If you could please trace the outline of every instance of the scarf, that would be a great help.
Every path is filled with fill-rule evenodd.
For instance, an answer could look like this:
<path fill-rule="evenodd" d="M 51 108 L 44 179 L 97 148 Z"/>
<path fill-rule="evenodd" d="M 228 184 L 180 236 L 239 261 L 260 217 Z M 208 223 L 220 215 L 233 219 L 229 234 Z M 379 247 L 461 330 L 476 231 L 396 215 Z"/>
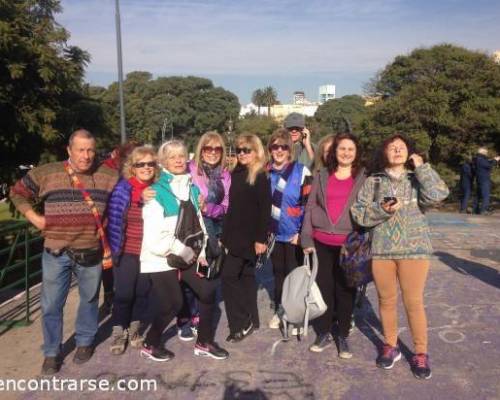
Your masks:
<path fill-rule="evenodd" d="M 103 271 L 112 267 L 112 254 L 104 230 L 99 212 L 93 200 L 90 195 L 90 193 L 86 190 L 68 161 L 64 161 L 64 166 L 70 178 L 73 185 L 80 190 L 85 201 L 89 207 L 91 212 L 93 216 L 97 227 L 97 231 L 100 238 L 103 249 L 103 254 L 102 267 Z"/>
<path fill-rule="evenodd" d="M 208 180 L 207 188 L 208 192 L 206 200 L 206 203 L 219 204 L 223 201 L 224 197 L 224 187 L 222 181 L 222 166 L 218 165 L 214 167 L 202 161 L 202 168 Z"/>
<path fill-rule="evenodd" d="M 291 174 L 295 165 L 295 162 L 292 162 L 280 171 L 276 170 L 276 171 L 280 176 L 277 183 L 272 196 L 272 203 L 270 227 L 270 231 L 277 234 L 281 213 L 281 209 L 284 191 L 286 187 L 287 181 Z"/>
<path fill-rule="evenodd" d="M 171 216 L 179 214 L 179 200 L 186 200 L 190 199 L 197 211 L 199 207 L 198 202 L 199 191 L 195 186 L 191 184 L 191 178 L 189 174 L 174 175 L 163 169 L 161 172 L 159 180 L 151 186 L 156 192 L 156 196 L 155 198 L 162 207 L 163 207 L 165 216 Z"/>
<path fill-rule="evenodd" d="M 131 201 L 135 203 L 142 203 L 142 194 L 144 189 L 149 186 L 150 183 L 144 183 L 140 181 L 135 177 L 133 176 L 133 177 L 129 178 L 128 182 L 132 187 L 131 197 Z"/>

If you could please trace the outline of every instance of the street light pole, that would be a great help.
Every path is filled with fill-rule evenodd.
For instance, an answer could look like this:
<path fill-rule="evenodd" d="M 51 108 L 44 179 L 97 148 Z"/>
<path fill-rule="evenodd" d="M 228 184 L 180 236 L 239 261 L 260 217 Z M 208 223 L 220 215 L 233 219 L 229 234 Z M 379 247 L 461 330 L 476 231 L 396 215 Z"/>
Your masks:
<path fill-rule="evenodd" d="M 123 144 L 127 141 L 125 123 L 124 97 L 123 92 L 123 78 L 122 55 L 121 32 L 120 16 L 119 7 L 119 0 L 115 0 L 115 17 L 116 27 L 117 49 L 118 69 L 119 91 L 120 115 L 120 120 L 121 142 Z"/>

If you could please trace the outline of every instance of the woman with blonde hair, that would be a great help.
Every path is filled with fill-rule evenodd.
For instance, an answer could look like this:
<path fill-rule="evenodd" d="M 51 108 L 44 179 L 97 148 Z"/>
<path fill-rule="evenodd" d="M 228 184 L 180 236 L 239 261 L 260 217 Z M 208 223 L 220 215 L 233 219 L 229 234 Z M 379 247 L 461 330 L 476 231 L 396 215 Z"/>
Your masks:
<path fill-rule="evenodd" d="M 156 308 L 156 314 L 151 327 L 145 339 L 141 355 L 153 361 L 168 361 L 175 357 L 173 353 L 165 349 L 161 344 L 161 334 L 179 312 L 183 304 L 181 281 L 190 287 L 198 298 L 200 307 L 200 320 L 198 336 L 194 350 L 194 355 L 210 357 L 218 360 L 227 358 L 229 354 L 214 342 L 215 330 L 213 323 L 217 282 L 206 278 L 198 272 L 197 265 L 208 265 L 205 256 L 206 232 L 201 213 L 199 199 L 200 193 L 198 188 L 192 184 L 190 175 L 186 172 L 187 160 L 187 150 L 182 141 L 174 140 L 162 144 L 158 156 L 162 168 L 159 180 L 152 186 L 156 196 L 145 204 L 143 211 L 144 225 L 144 234 L 141 253 L 141 273 L 148 273 L 152 282 L 153 303 Z"/>
<path fill-rule="evenodd" d="M 106 228 L 108 240 L 112 252 L 115 292 L 112 311 L 113 330 L 110 350 L 112 354 L 118 355 L 123 354 L 128 343 L 133 347 L 137 348 L 141 346 L 143 339 L 140 334 L 141 320 L 146 312 L 150 283 L 148 277 L 140 273 L 140 262 L 139 258 L 143 235 L 143 225 L 142 212 L 143 202 L 141 197 L 144 189 L 150 185 L 159 174 L 159 170 L 156 152 L 152 146 L 137 147 L 128 155 L 122 171 L 123 177 L 116 185 L 110 197 L 107 210 L 108 223 Z"/>
<path fill-rule="evenodd" d="M 298 243 L 304 215 L 304 210 L 311 187 L 312 178 L 309 169 L 301 163 L 293 160 L 293 144 L 291 136 L 287 129 L 280 128 L 273 132 L 268 144 L 268 149 L 270 156 L 269 170 L 272 196 L 272 206 L 270 232 L 275 235 L 275 244 L 271 256 L 275 284 L 274 301 L 275 313 L 268 326 L 273 329 L 278 329 L 280 325 L 278 314 L 281 301 L 283 283 L 287 275 L 303 261 L 303 253 Z"/>
<path fill-rule="evenodd" d="M 259 322 L 257 306 L 257 288 L 255 278 L 255 264 L 257 255 L 264 253 L 266 249 L 267 236 L 271 213 L 271 194 L 270 183 L 265 170 L 267 158 L 261 140 L 254 134 L 241 134 L 235 141 L 236 151 L 238 162 L 231 175 L 231 185 L 229 193 L 229 207 L 225 218 L 221 241 L 228 251 L 222 272 L 222 292 L 225 303 L 230 332 L 226 340 L 230 342 L 239 342 L 259 327 Z"/>
<path fill-rule="evenodd" d="M 326 167 L 328 154 L 332 144 L 334 140 L 335 134 L 330 134 L 321 138 L 318 144 L 317 150 L 315 156 L 314 167 L 314 171 L 317 172 Z"/>
<path fill-rule="evenodd" d="M 225 166 L 226 153 L 224 139 L 217 131 L 208 131 L 201 136 L 198 142 L 193 160 L 188 163 L 188 171 L 191 175 L 193 184 L 197 186 L 200 191 L 200 197 L 201 211 L 210 241 L 209 246 L 219 241 L 222 230 L 222 221 L 228 207 L 231 178 L 230 173 Z M 177 318 L 178 336 L 183 341 L 193 340 L 196 333 L 199 321 L 199 311 L 197 301 L 189 287 L 184 287 L 184 306 Z"/>

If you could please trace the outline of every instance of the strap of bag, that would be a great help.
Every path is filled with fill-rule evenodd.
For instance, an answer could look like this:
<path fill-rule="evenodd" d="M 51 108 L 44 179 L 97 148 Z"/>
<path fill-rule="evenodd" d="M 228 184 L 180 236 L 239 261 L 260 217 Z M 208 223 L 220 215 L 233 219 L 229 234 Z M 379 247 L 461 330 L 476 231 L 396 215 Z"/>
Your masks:
<path fill-rule="evenodd" d="M 111 250 L 106 237 L 99 212 L 94 202 L 89 193 L 85 188 L 82 183 L 79 179 L 71 166 L 68 161 L 65 161 L 64 164 L 65 169 L 69 176 L 73 185 L 80 190 L 85 201 L 89 207 L 92 214 L 97 227 L 97 231 L 101 241 L 103 249 L 103 256 L 102 267 L 104 270 L 108 269 L 112 267 L 112 257 Z"/>

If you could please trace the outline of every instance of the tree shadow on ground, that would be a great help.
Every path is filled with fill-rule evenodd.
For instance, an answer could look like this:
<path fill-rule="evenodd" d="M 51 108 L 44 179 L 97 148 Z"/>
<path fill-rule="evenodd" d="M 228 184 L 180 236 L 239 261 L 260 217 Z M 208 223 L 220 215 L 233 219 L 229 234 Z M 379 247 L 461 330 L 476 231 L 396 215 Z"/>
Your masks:
<path fill-rule="evenodd" d="M 360 307 L 355 309 L 354 315 L 356 327 L 371 341 L 379 352 L 384 343 L 382 339 L 383 333 L 382 326 L 380 320 L 376 314 L 369 299 L 365 296 L 361 300 Z M 399 347 L 405 359 L 409 362 L 414 354 L 407 345 L 398 338 Z"/>
<path fill-rule="evenodd" d="M 464 275 L 470 275 L 481 281 L 498 289 L 500 289 L 500 272 L 494 268 L 475 262 L 466 259 L 460 258 L 445 252 L 439 251 L 434 253 L 439 259 L 441 261 L 455 271 Z"/>

